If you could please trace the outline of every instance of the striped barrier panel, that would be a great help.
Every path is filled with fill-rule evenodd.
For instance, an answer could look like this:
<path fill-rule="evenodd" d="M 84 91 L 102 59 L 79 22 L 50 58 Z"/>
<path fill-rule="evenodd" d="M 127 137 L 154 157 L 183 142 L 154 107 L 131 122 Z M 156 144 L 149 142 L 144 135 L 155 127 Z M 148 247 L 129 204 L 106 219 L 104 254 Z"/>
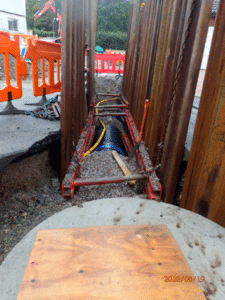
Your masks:
<path fill-rule="evenodd" d="M 123 74 L 124 72 L 125 54 L 101 54 L 96 53 L 95 56 L 95 73 L 108 73 Z"/>
<path fill-rule="evenodd" d="M 3 54 L 4 58 L 5 82 L 6 84 L 4 88 L 0 89 L 0 102 L 11 100 L 18 99 L 22 97 L 22 78 L 23 76 L 26 80 L 27 73 L 26 62 L 20 59 L 19 36 L 15 35 L 11 41 L 10 37 L 9 33 L 0 31 L 0 54 Z M 13 86 L 11 82 L 10 74 L 9 55 L 13 56 L 15 59 L 15 70 L 16 86 Z"/>
<path fill-rule="evenodd" d="M 59 44 L 44 41 L 40 40 L 28 40 L 28 46 L 24 56 L 24 60 L 29 59 L 31 60 L 32 77 L 33 91 L 34 96 L 42 96 L 45 94 L 49 94 L 61 91 L 60 69 L 61 53 L 61 45 Z M 38 64 L 39 60 L 41 67 L 41 81 L 39 84 L 38 69 Z M 45 76 L 45 64 L 48 64 L 48 74 L 49 75 Z M 55 69 L 56 71 L 56 77 L 55 74 Z"/>

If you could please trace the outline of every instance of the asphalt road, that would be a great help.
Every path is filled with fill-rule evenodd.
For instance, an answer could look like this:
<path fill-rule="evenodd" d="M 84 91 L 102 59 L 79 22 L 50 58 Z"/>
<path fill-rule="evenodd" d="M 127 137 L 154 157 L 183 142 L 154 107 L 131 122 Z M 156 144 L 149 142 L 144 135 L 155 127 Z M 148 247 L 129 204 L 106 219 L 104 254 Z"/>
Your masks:
<path fill-rule="evenodd" d="M 29 115 L 19 114 L 21 115 L 0 115 L 0 170 L 8 160 L 8 163 L 11 159 L 20 154 L 27 151 L 32 145 L 47 137 L 49 133 L 58 131 L 60 128 L 60 121 L 52 121 L 36 118 Z M 23 82 L 23 97 L 17 100 L 13 100 L 12 103 L 17 109 L 28 111 L 31 111 L 37 108 L 37 106 L 25 105 L 27 103 L 34 103 L 39 101 L 42 97 L 34 97 L 33 95 L 31 82 Z M 6 102 L 0 102 L 0 113 L 6 106 Z M 47 99 L 54 98 L 58 93 L 54 93 L 56 94 L 47 95 Z"/>

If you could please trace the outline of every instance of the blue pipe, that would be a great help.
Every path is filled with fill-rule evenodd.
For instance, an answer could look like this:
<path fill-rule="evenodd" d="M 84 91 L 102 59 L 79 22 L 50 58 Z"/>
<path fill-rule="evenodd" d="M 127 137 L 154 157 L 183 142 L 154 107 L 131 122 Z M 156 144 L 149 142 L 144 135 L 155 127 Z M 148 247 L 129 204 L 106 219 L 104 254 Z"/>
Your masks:
<path fill-rule="evenodd" d="M 125 156 L 127 155 L 126 150 L 121 138 L 121 134 L 119 130 L 116 126 L 109 124 L 107 124 L 106 127 L 106 131 L 104 136 L 98 147 L 94 150 L 96 151 L 107 150 L 114 150 L 121 154 Z M 102 131 L 102 127 L 101 126 L 97 126 L 96 129 L 96 133 L 93 141 L 93 145 L 94 145 L 100 136 Z"/>

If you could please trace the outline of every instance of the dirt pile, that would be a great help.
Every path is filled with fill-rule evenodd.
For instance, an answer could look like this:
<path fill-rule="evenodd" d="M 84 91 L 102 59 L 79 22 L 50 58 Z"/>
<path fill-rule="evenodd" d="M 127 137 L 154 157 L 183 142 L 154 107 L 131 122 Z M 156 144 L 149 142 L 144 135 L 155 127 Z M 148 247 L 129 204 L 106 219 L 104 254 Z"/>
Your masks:
<path fill-rule="evenodd" d="M 119 77 L 114 75 L 113 77 L 111 76 L 106 76 L 102 77 L 95 75 L 95 92 L 98 93 L 107 93 L 118 94 L 122 93 L 122 87 L 123 77 L 121 76 Z"/>
<path fill-rule="evenodd" d="M 10 75 L 10 79 L 15 81 L 16 80 L 15 65 L 15 59 L 12 55 L 8 55 L 9 59 Z M 0 54 L 0 81 L 4 81 L 5 79 L 5 73 L 4 62 L 4 58 L 3 54 Z M 31 63 L 28 63 L 27 61 L 27 79 L 31 80 L 32 78 Z M 41 64 L 39 60 L 38 65 L 38 77 L 41 78 Z M 48 65 L 46 61 L 45 62 L 45 76 L 48 76 Z"/>

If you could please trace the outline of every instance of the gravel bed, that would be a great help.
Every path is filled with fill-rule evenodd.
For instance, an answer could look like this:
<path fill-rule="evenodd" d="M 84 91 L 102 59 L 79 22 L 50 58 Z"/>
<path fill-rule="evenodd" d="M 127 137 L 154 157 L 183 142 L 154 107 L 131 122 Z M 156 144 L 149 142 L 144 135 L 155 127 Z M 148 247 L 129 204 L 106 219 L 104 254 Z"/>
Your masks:
<path fill-rule="evenodd" d="M 13 195 L 6 198 L 0 198 L 0 209 L 0 265 L 11 250 L 27 233 L 39 224 L 54 214 L 73 205 L 80 207 L 86 201 L 95 200 L 103 198 L 118 197 L 133 197 L 139 195 L 147 198 L 141 182 L 137 182 L 135 186 L 130 186 L 128 182 L 116 184 L 110 184 L 94 186 L 80 187 L 76 192 L 73 199 L 63 199 L 61 191 L 59 187 L 59 181 L 54 172 L 46 171 L 50 167 L 46 166 L 41 168 L 37 179 L 30 181 L 34 174 L 34 170 L 29 173 L 24 169 L 24 176 L 28 184 L 39 180 L 40 184 L 28 190 L 16 191 Z M 97 151 L 84 158 L 81 165 L 80 174 L 80 178 L 88 178 L 108 176 L 119 176 L 123 175 L 115 160 L 112 156 L 111 151 Z M 100 77 L 96 79 L 96 92 L 111 93 L 117 94 L 121 93 L 122 81 L 122 77 L 116 78 Z M 70 183 L 72 178 L 75 167 L 79 165 L 78 159 L 78 155 L 88 127 L 86 125 L 84 132 L 80 138 L 77 147 L 77 153 L 72 160 L 65 179 Z M 137 167 L 137 161 L 135 156 L 128 165 L 128 158 L 120 155 L 123 160 L 130 170 L 132 174 L 141 174 Z M 145 162 L 149 163 L 149 169 L 152 167 L 146 148 L 141 143 L 141 149 L 144 147 L 144 156 Z M 121 130 L 121 124 L 117 121 L 111 118 L 111 122 Z M 109 119 L 104 118 L 104 122 L 108 122 Z M 38 158 L 44 163 L 42 156 Z M 98 100 L 104 99 L 104 97 L 99 97 Z M 91 129 L 93 131 L 94 125 Z"/>
<path fill-rule="evenodd" d="M 144 188 L 142 182 L 138 182 L 135 186 L 131 186 L 126 182 L 122 183 L 110 184 L 80 187 L 77 190 L 74 196 L 72 203 L 75 204 L 96 199 L 116 197 L 133 197 L 144 193 Z M 111 150 L 106 150 L 104 151 L 95 151 L 85 157 L 80 165 L 80 173 L 79 178 L 98 178 L 112 176 L 122 176 L 123 174 L 117 163 L 112 156 Z M 64 185 L 68 187 L 70 186 L 73 176 L 75 167 L 79 165 L 78 157 L 82 147 L 86 132 L 87 126 L 79 140 L 76 149 L 76 153 L 73 158 L 64 181 Z M 143 142 L 142 141 L 140 148 L 144 161 L 150 174 L 153 186 L 157 191 L 159 188 L 159 179 L 157 178 L 148 154 Z M 136 157 L 134 156 L 132 160 L 128 163 L 128 157 L 120 155 L 121 158 L 127 166 L 132 174 L 140 174 Z M 121 130 L 122 130 L 122 123 L 110 117 L 104 117 L 104 124 L 111 122 Z M 135 128 L 133 128 L 136 136 L 138 134 Z"/>
<path fill-rule="evenodd" d="M 142 140 L 139 147 L 139 149 L 143 159 L 144 164 L 149 175 L 151 180 L 152 185 L 155 191 L 159 191 L 160 190 L 160 186 L 159 179 L 156 174 L 154 170 L 153 165 L 150 159 L 149 154 L 146 147 L 145 148 L 145 144 Z M 136 141 L 138 140 L 139 134 L 136 128 L 136 127 L 132 121 L 132 119 L 129 115 L 129 120 L 131 121 L 131 125 L 133 130 Z"/>
<path fill-rule="evenodd" d="M 129 197 L 133 197 L 143 193 L 143 186 L 141 182 L 137 182 L 135 186 L 130 186 L 128 182 L 121 183 L 113 183 L 101 185 L 89 186 L 79 188 L 73 200 L 73 203 L 87 201 L 104 198 L 124 197 L 125 196 Z M 85 157 L 81 166 L 81 171 L 80 178 L 98 178 L 112 176 L 124 176 L 121 170 L 114 159 L 110 150 L 104 151 L 97 151 L 92 153 Z M 129 165 L 127 162 L 127 158 L 120 154 L 120 156 L 125 162 L 132 174 L 138 174 L 138 171 L 136 167 L 136 163 L 132 161 Z"/>
<path fill-rule="evenodd" d="M 135 186 L 131 186 L 126 182 L 122 182 L 124 183 L 119 183 L 80 187 L 73 197 L 72 203 L 75 204 L 85 201 L 88 201 L 108 197 L 106 198 L 117 197 L 125 197 L 123 196 L 131 197 L 139 195 L 143 193 L 143 186 L 142 182 L 137 182 Z M 102 151 L 94 151 L 84 158 L 80 167 L 80 178 L 94 178 L 118 176 L 122 176 L 123 174 L 116 161 L 112 156 L 111 150 L 106 150 Z M 86 128 L 79 140 L 76 148 L 76 152 L 72 160 L 69 168 L 63 182 L 65 186 L 70 186 L 73 176 L 75 168 L 79 165 L 78 159 L 84 140 L 86 132 L 88 128 L 84 127 Z M 121 158 L 127 166 L 132 174 L 141 174 L 137 167 L 137 162 L 136 158 L 132 159 L 128 164 L 128 157 L 119 154 Z M 109 123 L 113 123 L 118 128 L 122 131 L 122 123 L 110 117 L 101 118 L 105 124 Z M 97 121 L 96 117 L 94 123 L 93 128 Z"/>

